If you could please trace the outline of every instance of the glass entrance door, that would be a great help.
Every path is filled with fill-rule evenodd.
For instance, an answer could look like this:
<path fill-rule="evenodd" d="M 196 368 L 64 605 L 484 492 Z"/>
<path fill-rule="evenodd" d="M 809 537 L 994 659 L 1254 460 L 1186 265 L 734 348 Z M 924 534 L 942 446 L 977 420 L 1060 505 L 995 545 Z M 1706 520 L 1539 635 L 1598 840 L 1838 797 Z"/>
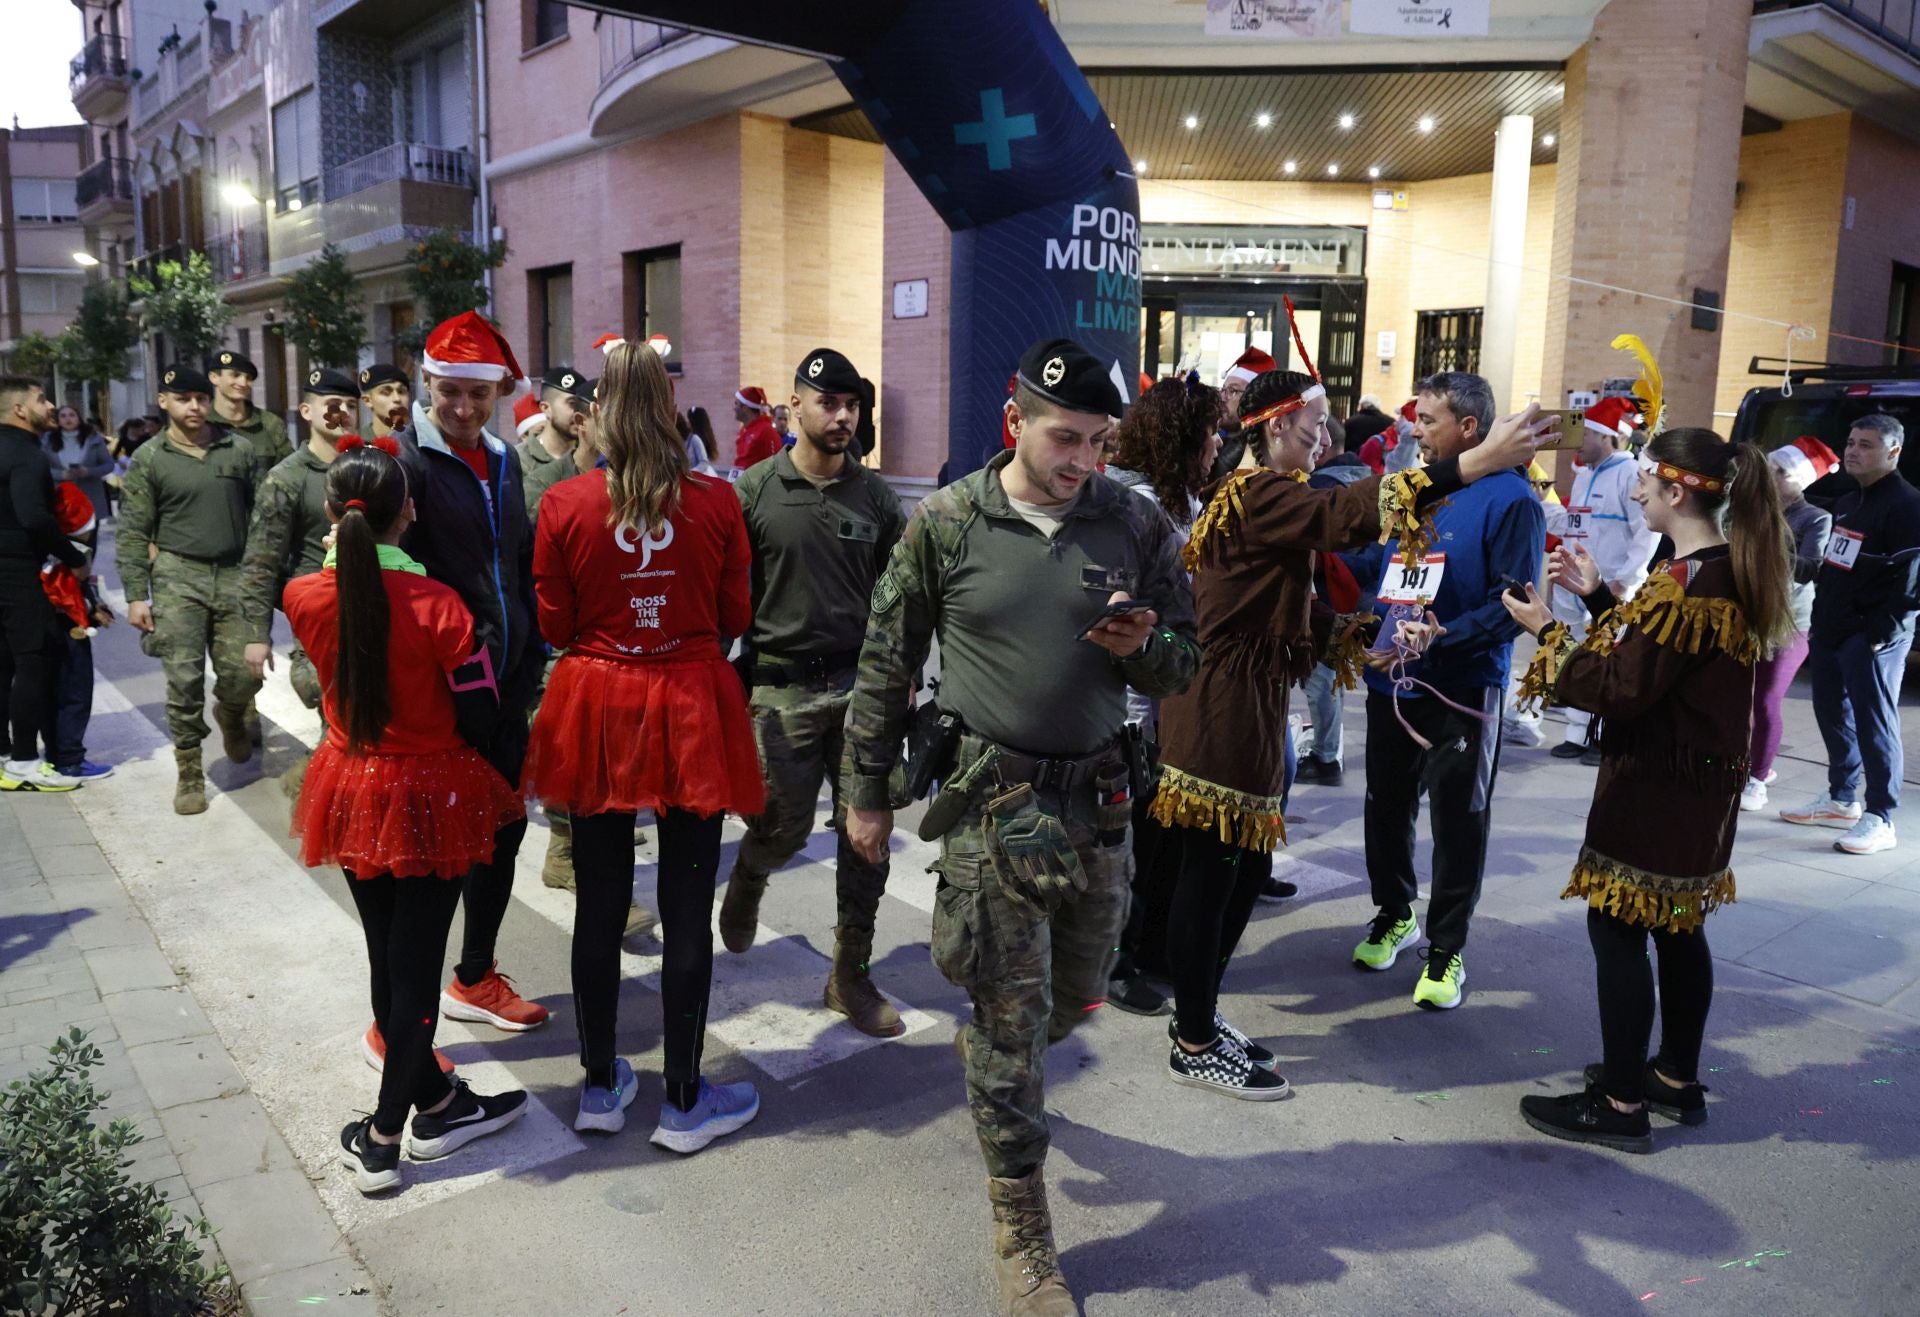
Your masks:
<path fill-rule="evenodd" d="M 1228 294 L 1224 297 L 1217 294 L 1183 296 L 1178 300 L 1175 350 L 1179 373 L 1196 368 L 1204 382 L 1214 383 L 1249 346 L 1274 353 L 1277 327 L 1281 322 L 1276 301 L 1269 297 L 1259 298 Z"/>

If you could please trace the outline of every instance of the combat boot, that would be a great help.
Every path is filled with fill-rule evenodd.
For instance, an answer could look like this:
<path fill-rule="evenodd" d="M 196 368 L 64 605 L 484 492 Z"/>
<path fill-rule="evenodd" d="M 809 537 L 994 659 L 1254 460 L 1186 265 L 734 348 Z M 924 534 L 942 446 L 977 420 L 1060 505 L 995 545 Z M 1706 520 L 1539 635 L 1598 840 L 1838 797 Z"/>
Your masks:
<path fill-rule="evenodd" d="M 280 786 L 283 794 L 289 802 L 297 803 L 305 777 L 313 758 L 310 752 L 300 757 L 281 777 Z"/>
<path fill-rule="evenodd" d="M 623 939 L 644 937 L 654 933 L 657 927 L 657 921 L 652 911 L 636 898 L 630 907 L 623 933 Z"/>
<path fill-rule="evenodd" d="M 872 982 L 868 969 L 872 943 L 872 934 L 836 929 L 836 945 L 832 968 L 825 992 L 825 1006 L 846 1016 L 856 1029 L 870 1036 L 882 1038 L 898 1037 L 906 1030 L 897 1011 Z"/>
<path fill-rule="evenodd" d="M 752 873 L 736 865 L 728 884 L 718 919 L 718 923 L 723 943 L 729 952 L 742 954 L 751 948 L 757 931 L 759 906 L 768 884 L 768 875 Z"/>
<path fill-rule="evenodd" d="M 1018 1179 L 991 1177 L 987 1180 L 994 1221 L 995 1270 L 1004 1312 L 1010 1317 L 1077 1317 L 1079 1309 L 1059 1269 L 1041 1168 L 1036 1168 L 1030 1175 Z"/>
<path fill-rule="evenodd" d="M 541 874 L 543 883 L 546 887 L 572 891 L 576 887 L 572 855 L 571 819 L 567 816 L 548 814 L 550 832 L 549 843 Z"/>
<path fill-rule="evenodd" d="M 197 746 L 190 748 L 176 747 L 177 782 L 174 804 L 175 813 L 182 815 L 195 815 L 205 812 L 208 808 L 201 749 Z"/>
<path fill-rule="evenodd" d="M 221 733 L 224 753 L 227 759 L 236 764 L 245 763 L 252 757 L 255 749 L 255 733 L 251 718 L 252 709 L 247 706 L 231 706 L 216 704 L 215 719 Z"/>

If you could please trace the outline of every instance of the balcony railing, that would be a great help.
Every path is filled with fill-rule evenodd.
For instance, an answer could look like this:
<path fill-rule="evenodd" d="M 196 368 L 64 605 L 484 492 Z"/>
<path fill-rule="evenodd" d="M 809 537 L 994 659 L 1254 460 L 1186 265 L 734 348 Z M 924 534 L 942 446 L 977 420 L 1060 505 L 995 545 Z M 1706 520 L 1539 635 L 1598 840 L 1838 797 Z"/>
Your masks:
<path fill-rule="evenodd" d="M 103 33 L 95 35 L 70 62 L 70 92 L 77 96 L 90 80 L 104 78 L 125 79 L 128 75 L 124 38 Z"/>
<path fill-rule="evenodd" d="M 1820 5 L 1843 15 L 1855 24 L 1913 57 L 1920 58 L 1920 0 L 1813 0 Z M 1760 0 L 1754 8 L 1761 13 L 1809 7 L 1807 0 Z"/>
<path fill-rule="evenodd" d="M 131 202 L 133 195 L 133 187 L 130 161 L 125 159 L 108 157 L 97 162 L 80 173 L 76 181 L 76 205 L 82 208 L 99 201 L 117 199 Z"/>
<path fill-rule="evenodd" d="M 696 34 L 688 29 L 639 20 L 602 16 L 597 21 L 600 70 L 600 80 L 602 85 L 627 66 L 670 45 Z"/>
<path fill-rule="evenodd" d="M 386 182 L 408 180 L 465 188 L 473 187 L 470 153 L 463 149 L 402 142 L 387 146 L 327 172 L 322 193 L 329 200 L 338 199 Z"/>
<path fill-rule="evenodd" d="M 265 276 L 269 269 L 267 232 L 263 229 L 242 227 L 210 240 L 208 245 L 216 280 L 222 283 L 230 283 Z"/>

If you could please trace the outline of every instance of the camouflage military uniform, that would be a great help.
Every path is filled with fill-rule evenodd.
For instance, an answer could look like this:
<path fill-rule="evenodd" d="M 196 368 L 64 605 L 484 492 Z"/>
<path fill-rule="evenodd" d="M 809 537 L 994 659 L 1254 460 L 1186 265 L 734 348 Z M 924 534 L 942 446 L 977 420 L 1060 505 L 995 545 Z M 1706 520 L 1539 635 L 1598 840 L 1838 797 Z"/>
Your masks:
<path fill-rule="evenodd" d="M 253 449 L 255 457 L 264 470 L 270 468 L 292 454 L 293 448 L 284 422 L 280 416 L 256 407 L 251 407 L 247 418 L 240 422 L 227 421 L 216 412 L 211 412 L 208 418 L 210 422 L 249 442 Z"/>
<path fill-rule="evenodd" d="M 746 472 L 736 485 L 752 541 L 754 623 L 745 640 L 754 662 L 750 705 L 767 793 L 765 812 L 748 820 L 735 874 L 758 885 L 800 851 L 812 829 L 821 784 L 827 781 L 835 802 L 837 928 L 870 944 L 889 866 L 863 860 L 847 841 L 840 785 L 845 715 L 871 591 L 905 524 L 897 495 L 878 473 L 847 460 L 840 475 L 822 487 L 800 473 L 785 450 Z"/>
<path fill-rule="evenodd" d="M 325 556 L 324 539 L 331 526 L 324 508 L 328 463 L 305 446 L 273 466 L 257 489 L 240 576 L 240 587 L 250 643 L 269 643 L 273 615 L 287 580 L 320 570 Z M 309 658 L 296 641 L 289 657 L 289 681 L 307 708 L 320 707 L 321 686 Z"/>
<path fill-rule="evenodd" d="M 248 440 L 215 430 L 203 456 L 188 454 L 163 433 L 137 450 L 123 483 L 117 534 L 117 564 L 129 603 L 150 599 L 156 630 L 142 641 L 143 650 L 162 661 L 167 683 L 166 711 L 170 736 L 179 750 L 197 749 L 209 731 L 205 715 L 204 669 L 209 655 L 215 672 L 215 700 L 229 717 L 246 713 L 261 684 L 245 664 L 244 650 L 252 635 L 245 618 L 240 566 L 260 463 Z M 149 544 L 158 551 L 149 561 Z"/>
<path fill-rule="evenodd" d="M 1131 870 L 1130 806 L 1124 799 L 1102 806 L 1092 783 L 1125 760 L 1118 742 L 1128 685 L 1157 698 L 1184 689 L 1199 666 L 1191 599 L 1172 530 L 1156 509 L 1100 475 L 1091 478 L 1048 536 L 1012 508 L 998 479 L 1010 453 L 922 502 L 876 589 L 848 717 L 850 806 L 889 808 L 887 773 L 905 730 L 910 684 L 937 633 L 942 655 L 941 705 L 967 726 L 956 762 L 962 772 L 990 744 L 1009 753 L 942 841 L 932 943 L 935 964 L 974 1004 L 966 1046 L 968 1099 L 990 1176 L 1026 1177 L 1044 1162 L 1048 1141 L 1043 1092 L 1044 1050 L 1085 1019 L 1104 1000 L 1110 962 L 1125 919 Z M 1041 810 L 1059 819 L 1088 879 L 1084 894 L 1050 914 L 1010 897 L 989 854 L 984 801 L 1023 782 L 1033 783 Z M 1142 651 L 1122 661 L 1078 636 L 1116 589 L 1153 602 L 1161 621 Z M 1065 786 L 1034 758 L 1068 766 Z"/>
<path fill-rule="evenodd" d="M 530 523 L 537 523 L 538 506 L 546 491 L 558 483 L 579 473 L 572 452 L 556 457 L 549 453 L 539 438 L 532 438 L 516 445 L 521 459 L 525 504 Z"/>

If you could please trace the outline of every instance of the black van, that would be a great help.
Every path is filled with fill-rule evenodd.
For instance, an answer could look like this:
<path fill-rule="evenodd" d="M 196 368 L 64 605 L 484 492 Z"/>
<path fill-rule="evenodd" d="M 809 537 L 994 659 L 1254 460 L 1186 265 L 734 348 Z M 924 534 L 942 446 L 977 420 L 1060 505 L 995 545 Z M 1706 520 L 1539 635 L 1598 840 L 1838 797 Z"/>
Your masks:
<path fill-rule="evenodd" d="M 1852 425 L 1865 415 L 1888 414 L 1900 422 L 1910 438 L 1920 432 L 1920 366 L 1844 366 L 1816 363 L 1788 365 L 1779 359 L 1754 357 L 1748 372 L 1757 375 L 1783 375 L 1791 384 L 1791 397 L 1784 385 L 1751 389 L 1741 401 L 1730 438 L 1735 442 L 1752 441 L 1768 452 L 1800 437 L 1813 435 L 1842 457 Z M 1805 491 L 1810 500 L 1825 507 L 1854 487 L 1854 481 L 1839 469 Z M 1920 487 L 1920 442 L 1904 443 L 1898 470 L 1910 482 Z"/>

